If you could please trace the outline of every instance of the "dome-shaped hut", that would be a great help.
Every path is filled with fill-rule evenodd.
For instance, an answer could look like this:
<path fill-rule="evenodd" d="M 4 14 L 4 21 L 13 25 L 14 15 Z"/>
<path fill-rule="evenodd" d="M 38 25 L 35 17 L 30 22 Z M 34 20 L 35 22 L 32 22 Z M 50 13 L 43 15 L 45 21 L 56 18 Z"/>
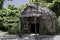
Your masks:
<path fill-rule="evenodd" d="M 21 24 L 20 28 L 22 31 L 23 28 L 27 29 L 29 33 L 37 33 L 42 34 L 51 33 L 55 33 L 57 28 L 57 18 L 54 12 L 43 6 L 38 4 L 28 4 L 26 7 L 26 9 L 25 7 L 21 13 L 20 18 L 20 24 Z"/>

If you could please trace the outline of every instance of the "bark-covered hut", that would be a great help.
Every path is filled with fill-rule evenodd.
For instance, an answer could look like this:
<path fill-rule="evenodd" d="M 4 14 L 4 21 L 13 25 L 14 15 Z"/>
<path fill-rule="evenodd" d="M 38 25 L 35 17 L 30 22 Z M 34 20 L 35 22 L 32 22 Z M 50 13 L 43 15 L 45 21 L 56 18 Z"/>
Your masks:
<path fill-rule="evenodd" d="M 55 33 L 57 29 L 57 18 L 55 13 L 49 9 L 44 6 L 43 6 L 39 4 L 28 4 L 26 7 L 26 9 L 25 7 L 21 13 L 20 18 L 20 22 L 21 26 L 20 24 L 20 30 L 24 29 L 23 28 L 27 29 L 29 33 L 37 33 L 42 34 L 51 33 Z"/>

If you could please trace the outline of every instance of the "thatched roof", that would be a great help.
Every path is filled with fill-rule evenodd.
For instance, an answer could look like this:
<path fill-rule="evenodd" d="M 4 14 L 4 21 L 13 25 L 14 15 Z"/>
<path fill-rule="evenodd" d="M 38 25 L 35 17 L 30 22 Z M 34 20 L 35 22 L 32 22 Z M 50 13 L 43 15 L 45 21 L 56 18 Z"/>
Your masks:
<path fill-rule="evenodd" d="M 28 6 L 22 10 L 20 17 L 30 17 L 35 16 L 39 16 L 43 14 L 54 16 L 56 14 L 49 9 L 44 6 L 40 5 L 37 6 L 36 4 L 28 4 Z"/>
<path fill-rule="evenodd" d="M 41 14 L 32 13 L 28 13 L 20 16 L 21 17 L 30 17 L 34 16 L 35 17 L 40 17 L 38 16 L 43 15 Z"/>

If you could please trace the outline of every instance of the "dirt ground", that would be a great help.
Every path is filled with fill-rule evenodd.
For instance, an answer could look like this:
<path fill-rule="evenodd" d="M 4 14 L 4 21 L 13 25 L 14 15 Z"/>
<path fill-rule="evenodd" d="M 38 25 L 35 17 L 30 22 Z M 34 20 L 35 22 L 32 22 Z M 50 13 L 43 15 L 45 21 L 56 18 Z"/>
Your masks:
<path fill-rule="evenodd" d="M 60 35 L 45 35 L 33 34 L 26 35 L 28 34 L 26 34 L 21 37 L 20 37 L 17 35 L 6 34 L 8 33 L 6 32 L 1 32 L 0 30 L 0 40 L 60 40 Z"/>

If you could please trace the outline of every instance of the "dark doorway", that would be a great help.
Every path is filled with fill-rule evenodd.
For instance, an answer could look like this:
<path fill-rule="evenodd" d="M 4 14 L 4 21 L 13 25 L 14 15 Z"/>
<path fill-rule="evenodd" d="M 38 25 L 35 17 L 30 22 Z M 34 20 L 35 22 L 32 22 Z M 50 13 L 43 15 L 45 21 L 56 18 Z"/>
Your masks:
<path fill-rule="evenodd" d="M 36 32 L 39 33 L 39 23 L 36 23 Z"/>
<path fill-rule="evenodd" d="M 31 33 L 35 33 L 35 24 L 33 23 L 31 23 Z"/>
<path fill-rule="evenodd" d="M 33 23 L 31 23 L 31 33 L 35 33 L 37 32 L 38 34 L 39 32 L 39 23 L 36 23 L 36 32 L 35 32 L 35 24 Z"/>

